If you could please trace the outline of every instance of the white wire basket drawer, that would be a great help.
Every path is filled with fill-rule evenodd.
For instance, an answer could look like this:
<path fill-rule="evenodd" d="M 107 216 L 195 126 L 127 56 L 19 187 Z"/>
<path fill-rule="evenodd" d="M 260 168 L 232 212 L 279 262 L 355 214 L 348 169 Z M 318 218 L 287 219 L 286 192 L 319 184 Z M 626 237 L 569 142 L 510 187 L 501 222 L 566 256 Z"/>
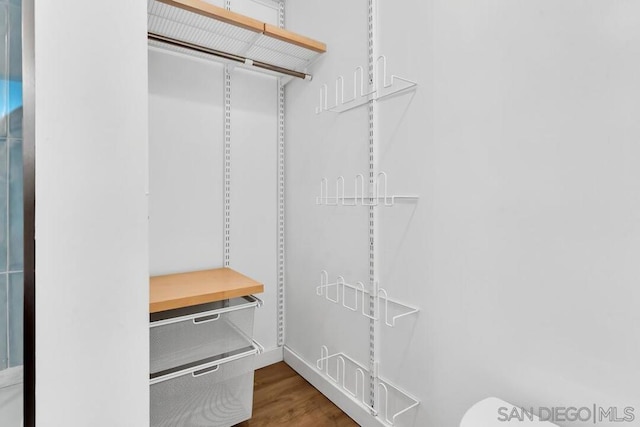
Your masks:
<path fill-rule="evenodd" d="M 251 418 L 253 394 L 253 384 L 255 356 L 259 351 L 256 345 L 252 346 L 210 359 L 201 364 L 159 376 L 151 376 L 150 398 L 151 402 L 150 411 L 150 427 L 224 427 L 231 426 Z"/>
<path fill-rule="evenodd" d="M 165 371 L 206 359 L 212 356 L 233 352 L 252 345 L 255 307 L 260 304 L 260 300 L 252 296 L 238 298 L 152 314 L 150 326 L 150 371 L 152 375 L 160 375 Z"/>

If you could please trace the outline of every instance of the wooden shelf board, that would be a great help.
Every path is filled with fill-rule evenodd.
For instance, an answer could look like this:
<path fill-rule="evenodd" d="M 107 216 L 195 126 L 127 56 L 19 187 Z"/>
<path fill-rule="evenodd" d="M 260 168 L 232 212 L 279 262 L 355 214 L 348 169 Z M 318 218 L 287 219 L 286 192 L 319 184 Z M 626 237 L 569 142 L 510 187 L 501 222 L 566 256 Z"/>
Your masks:
<path fill-rule="evenodd" d="M 308 49 L 312 50 L 319 53 L 326 53 L 326 44 L 281 28 L 268 24 L 264 24 L 264 34 L 271 37 Z"/>
<path fill-rule="evenodd" d="M 264 292 L 264 288 L 262 284 L 229 268 L 214 269 L 150 277 L 150 298 L 149 309 L 150 313 L 185 307 L 255 294 Z"/>

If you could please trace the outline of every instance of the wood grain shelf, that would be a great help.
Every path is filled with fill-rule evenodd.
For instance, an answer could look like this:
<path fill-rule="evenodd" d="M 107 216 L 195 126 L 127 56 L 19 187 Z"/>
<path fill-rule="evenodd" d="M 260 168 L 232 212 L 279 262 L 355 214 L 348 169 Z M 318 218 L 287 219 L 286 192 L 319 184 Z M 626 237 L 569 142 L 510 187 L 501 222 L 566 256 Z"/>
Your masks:
<path fill-rule="evenodd" d="M 325 43 L 315 40 L 275 26 L 264 23 L 263 26 L 263 33 L 268 36 L 278 39 L 287 43 L 293 44 L 319 53 L 326 53 L 327 48 Z"/>
<path fill-rule="evenodd" d="M 233 298 L 264 292 L 264 288 L 262 284 L 229 268 L 214 269 L 150 277 L 150 298 L 149 309 L 151 313 L 218 301 Z"/>

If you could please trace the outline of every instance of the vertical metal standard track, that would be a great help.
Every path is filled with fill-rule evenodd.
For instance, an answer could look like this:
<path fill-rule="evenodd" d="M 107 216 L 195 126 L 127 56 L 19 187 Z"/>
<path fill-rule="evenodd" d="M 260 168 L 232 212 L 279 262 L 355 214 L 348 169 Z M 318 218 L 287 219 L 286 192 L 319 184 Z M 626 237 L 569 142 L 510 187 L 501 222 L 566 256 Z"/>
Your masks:
<path fill-rule="evenodd" d="M 231 81 L 230 66 L 225 64 L 224 73 L 224 267 L 230 267 L 230 254 L 231 246 L 230 237 L 231 225 L 230 221 L 231 217 L 230 201 L 231 183 Z"/>
<path fill-rule="evenodd" d="M 374 200 L 370 200 L 369 212 L 369 280 L 372 291 L 369 300 L 369 313 L 371 317 L 369 321 L 369 354 L 370 376 L 369 380 L 370 400 L 370 406 L 376 410 L 376 397 L 378 377 L 377 359 L 378 323 L 375 319 L 379 318 L 378 307 L 378 278 L 376 266 L 376 247 L 377 243 L 376 239 L 377 209 L 373 204 Z M 377 47 L 375 42 L 376 20 L 376 0 L 368 0 L 368 69 L 369 83 L 375 87 L 377 74 L 376 65 L 376 51 Z M 373 192 L 377 173 L 376 159 L 377 155 L 376 144 L 377 139 L 376 128 L 376 118 L 377 114 L 375 100 L 370 100 L 368 106 L 369 138 L 369 186 Z"/>
<path fill-rule="evenodd" d="M 224 190 L 223 188 L 224 200 L 223 206 L 224 212 L 224 246 L 223 251 L 224 255 L 223 264 L 226 268 L 230 266 L 230 262 L 231 238 L 230 234 L 231 228 L 231 211 L 230 206 L 231 202 L 230 198 L 231 186 L 231 70 L 230 65 L 225 65 L 224 68 Z M 225 9 L 231 10 L 231 0 L 225 0 Z"/>
<path fill-rule="evenodd" d="M 278 181 L 278 249 L 277 247 L 278 259 L 277 296 L 277 312 L 278 326 L 277 343 L 279 347 L 285 345 L 285 88 L 280 78 L 278 81 L 278 163 L 277 167 Z M 284 29 L 285 21 L 285 0 L 279 2 L 279 27 Z"/>
<path fill-rule="evenodd" d="M 231 228 L 231 211 L 230 207 L 231 203 L 230 197 L 231 187 L 231 65 L 224 65 L 224 160 L 223 171 L 224 169 L 223 192 L 224 198 L 223 205 L 224 231 L 223 264 L 226 268 L 230 266 L 230 262 L 231 238 L 230 234 Z M 225 10 L 231 10 L 231 0 L 225 0 Z"/>

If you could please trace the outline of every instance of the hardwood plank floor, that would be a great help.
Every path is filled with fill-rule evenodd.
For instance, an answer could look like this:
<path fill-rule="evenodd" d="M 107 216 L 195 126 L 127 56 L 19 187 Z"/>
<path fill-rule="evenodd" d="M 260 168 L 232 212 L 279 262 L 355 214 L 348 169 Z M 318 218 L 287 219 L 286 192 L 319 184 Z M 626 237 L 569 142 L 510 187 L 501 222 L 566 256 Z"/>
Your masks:
<path fill-rule="evenodd" d="M 239 424 L 235 427 L 291 426 L 308 427 L 336 426 L 341 427 L 359 426 L 355 422 L 316 389 L 283 362 L 281 362 L 255 371 L 255 377 L 253 415 L 252 419 Z"/>

